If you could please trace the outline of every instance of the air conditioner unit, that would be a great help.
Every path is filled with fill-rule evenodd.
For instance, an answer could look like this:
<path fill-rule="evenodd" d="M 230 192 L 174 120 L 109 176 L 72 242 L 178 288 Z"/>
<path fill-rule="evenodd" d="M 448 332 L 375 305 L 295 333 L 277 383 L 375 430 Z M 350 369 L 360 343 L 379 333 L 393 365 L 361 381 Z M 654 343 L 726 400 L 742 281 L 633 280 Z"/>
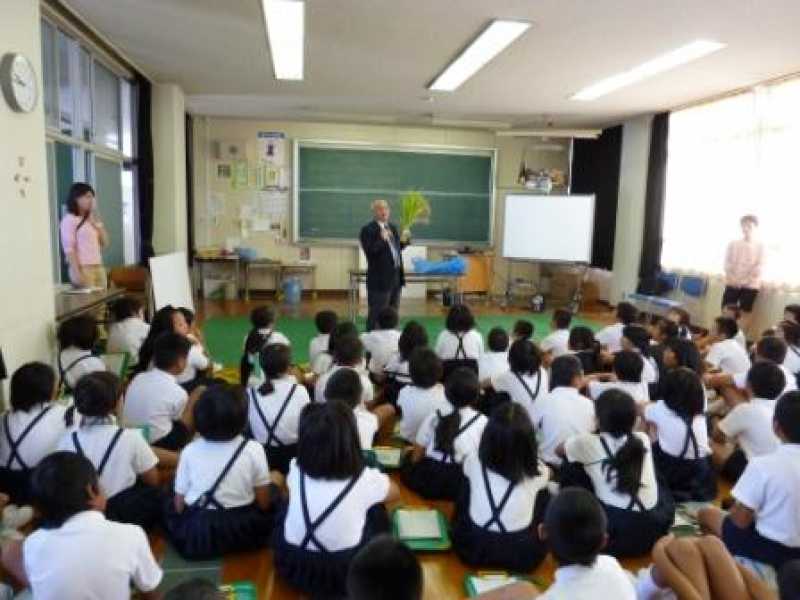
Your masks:
<path fill-rule="evenodd" d="M 212 150 L 214 157 L 218 160 L 226 161 L 245 160 L 246 158 L 246 150 L 244 142 L 239 141 L 222 140 L 218 141 L 214 141 L 212 145 Z"/>

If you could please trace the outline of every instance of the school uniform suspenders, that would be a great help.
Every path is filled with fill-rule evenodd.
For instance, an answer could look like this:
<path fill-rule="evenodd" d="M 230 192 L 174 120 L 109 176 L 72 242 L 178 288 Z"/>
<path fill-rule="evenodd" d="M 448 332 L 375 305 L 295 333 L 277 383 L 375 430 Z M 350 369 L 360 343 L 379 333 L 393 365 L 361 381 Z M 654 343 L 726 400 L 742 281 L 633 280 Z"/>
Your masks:
<path fill-rule="evenodd" d="M 9 448 L 9 457 L 6 463 L 5 468 L 9 470 L 16 459 L 22 470 L 29 470 L 28 466 L 22 459 L 19 453 L 19 448 L 24 440 L 49 411 L 53 407 L 47 406 L 37 415 L 31 421 L 15 441 L 10 433 L 9 413 L 5 414 L 3 423 L 5 435 Z"/>
<path fill-rule="evenodd" d="M 684 443 L 683 448 L 680 453 L 679 458 L 683 459 L 688 457 L 686 456 L 690 443 L 691 443 L 694 456 L 695 459 L 700 458 L 699 447 L 696 437 L 692 427 L 692 422 L 687 423 L 687 430 L 686 437 Z"/>
<path fill-rule="evenodd" d="M 268 422 L 264 413 L 258 401 L 258 397 L 254 388 L 250 389 L 251 395 L 251 399 L 254 405 L 256 411 L 267 433 L 267 438 L 265 443 L 263 444 L 265 448 L 272 446 L 275 441 L 275 446 L 282 447 L 286 445 L 277 437 L 276 432 L 278 425 L 284 414 L 297 388 L 297 384 L 293 384 L 288 394 L 284 400 L 272 424 Z"/>
<path fill-rule="evenodd" d="M 464 335 L 460 334 L 461 335 L 457 335 L 458 343 L 456 351 L 454 355 L 453 360 L 457 360 L 461 359 L 466 360 L 468 359 L 464 345 L 463 339 Z"/>
<path fill-rule="evenodd" d="M 315 535 L 317 530 L 322 524 L 344 500 L 354 487 L 361 474 L 360 472 L 350 479 L 342 490 L 319 516 L 312 521 L 309 512 L 305 482 L 305 475 L 303 471 L 298 469 L 300 478 L 300 495 L 303 519 L 305 524 L 306 532 L 300 544 L 300 549 L 306 550 L 312 542 L 320 553 L 330 553 L 327 549 L 319 540 Z"/>
<path fill-rule="evenodd" d="M 500 517 L 513 491 L 516 486 L 516 482 L 510 482 L 506 490 L 499 503 L 495 503 L 488 477 L 488 473 L 485 466 L 481 464 L 484 485 L 492 516 L 482 527 L 488 531 L 493 524 L 497 524 L 501 533 L 507 533 L 507 530 Z"/>
<path fill-rule="evenodd" d="M 102 475 L 103 471 L 112 453 L 124 431 L 124 428 L 118 428 L 111 440 L 100 462 L 97 467 L 97 471 L 98 475 Z M 78 432 L 74 431 L 71 436 L 76 452 L 80 455 L 84 457 L 86 456 L 78 437 Z"/>
<path fill-rule="evenodd" d="M 66 374 L 79 363 L 94 356 L 91 353 L 86 355 L 81 356 L 73 361 L 65 368 L 62 365 L 60 353 L 59 352 L 58 360 L 58 364 L 60 379 L 66 393 L 70 393 L 73 391 L 72 387 L 67 383 Z"/>
<path fill-rule="evenodd" d="M 481 413 L 477 413 L 465 424 L 458 429 L 453 439 L 453 444 L 455 444 L 455 440 L 468 429 L 481 417 Z M 454 458 L 451 454 L 446 452 L 442 452 L 443 458 L 442 456 L 441 462 L 445 463 L 454 462 Z M 437 411 L 437 415 L 441 420 L 443 417 L 443 415 Z"/>
<path fill-rule="evenodd" d="M 631 495 L 631 500 L 626 510 L 631 510 L 635 507 L 639 509 L 642 512 L 646 512 L 646 509 L 644 505 L 638 495 Z M 598 436 L 605 451 L 607 455 L 607 460 L 613 459 L 614 455 L 611 451 L 606 441 L 602 436 Z"/>
<path fill-rule="evenodd" d="M 535 391 L 536 392 L 532 391 L 523 378 L 518 372 L 514 371 L 513 373 L 524 388 L 528 395 L 532 403 L 535 401 L 539 394 L 541 385 L 541 373 L 537 372 L 536 388 Z"/>
<path fill-rule="evenodd" d="M 248 442 L 248 440 L 244 438 L 222 470 L 217 478 L 210 488 L 205 492 L 192 504 L 192 508 L 197 508 L 206 509 L 212 506 L 219 510 L 224 510 L 224 506 L 215 498 L 215 494 L 219 486 L 241 454 Z"/>

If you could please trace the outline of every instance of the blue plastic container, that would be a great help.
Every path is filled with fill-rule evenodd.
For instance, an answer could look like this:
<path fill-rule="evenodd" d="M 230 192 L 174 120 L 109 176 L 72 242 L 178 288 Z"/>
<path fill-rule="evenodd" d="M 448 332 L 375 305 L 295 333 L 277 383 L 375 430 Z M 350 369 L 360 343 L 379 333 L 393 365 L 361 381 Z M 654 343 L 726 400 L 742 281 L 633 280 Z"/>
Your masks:
<path fill-rule="evenodd" d="M 284 301 L 288 304 L 295 305 L 300 304 L 302 292 L 302 280 L 298 277 L 291 277 L 284 279 L 282 286 Z"/>

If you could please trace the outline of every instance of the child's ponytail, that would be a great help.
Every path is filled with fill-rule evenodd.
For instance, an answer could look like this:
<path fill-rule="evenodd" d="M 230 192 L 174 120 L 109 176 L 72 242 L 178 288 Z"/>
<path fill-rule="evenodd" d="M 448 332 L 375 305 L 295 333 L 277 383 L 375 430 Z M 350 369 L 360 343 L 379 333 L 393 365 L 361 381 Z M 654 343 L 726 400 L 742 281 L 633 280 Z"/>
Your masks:
<path fill-rule="evenodd" d="M 448 378 L 445 384 L 445 395 L 453 408 L 452 412 L 445 416 L 437 412 L 439 420 L 435 430 L 435 449 L 449 456 L 454 454 L 454 443 L 462 424 L 461 420 L 460 409 L 473 405 L 477 400 L 479 392 L 479 385 L 477 374 L 471 369 L 462 367 L 455 370 Z"/>
<path fill-rule="evenodd" d="M 273 380 L 277 379 L 286 374 L 291 362 L 291 352 L 289 347 L 283 344 L 269 344 L 259 354 L 259 360 L 265 379 L 264 383 L 258 389 L 259 393 L 263 396 L 271 394 L 275 391 Z"/>
<path fill-rule="evenodd" d="M 609 483 L 616 479 L 615 489 L 618 493 L 630 495 L 635 498 L 639 493 L 646 449 L 641 439 L 632 433 L 637 417 L 635 402 L 630 394 L 618 389 L 611 389 L 602 393 L 596 400 L 596 411 L 601 437 L 601 442 L 605 444 L 602 433 L 606 433 L 616 439 L 625 436 L 625 442 L 616 452 L 605 459 L 603 463 L 603 470 Z"/>
<path fill-rule="evenodd" d="M 619 493 L 636 497 L 639 493 L 646 449 L 641 439 L 634 435 L 629 433 L 623 446 L 610 458 L 604 464 L 604 469 L 606 473 L 606 478 L 609 483 L 616 476 L 616 483 L 615 490 Z"/>

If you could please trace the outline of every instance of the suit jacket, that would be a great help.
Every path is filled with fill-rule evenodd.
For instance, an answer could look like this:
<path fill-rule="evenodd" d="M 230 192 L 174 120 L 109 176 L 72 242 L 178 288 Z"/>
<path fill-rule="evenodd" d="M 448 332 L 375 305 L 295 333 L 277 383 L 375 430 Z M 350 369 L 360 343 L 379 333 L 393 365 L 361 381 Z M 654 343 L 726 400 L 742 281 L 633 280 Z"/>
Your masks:
<path fill-rule="evenodd" d="M 389 244 L 382 239 L 380 226 L 373 220 L 362 228 L 360 232 L 360 244 L 366 256 L 368 265 L 367 272 L 367 290 L 391 291 L 394 279 L 394 261 Z M 388 226 L 393 234 L 392 242 L 395 246 L 400 257 L 399 275 L 400 285 L 405 285 L 401 251 L 408 243 L 401 243 L 397 227 L 390 222 Z"/>

